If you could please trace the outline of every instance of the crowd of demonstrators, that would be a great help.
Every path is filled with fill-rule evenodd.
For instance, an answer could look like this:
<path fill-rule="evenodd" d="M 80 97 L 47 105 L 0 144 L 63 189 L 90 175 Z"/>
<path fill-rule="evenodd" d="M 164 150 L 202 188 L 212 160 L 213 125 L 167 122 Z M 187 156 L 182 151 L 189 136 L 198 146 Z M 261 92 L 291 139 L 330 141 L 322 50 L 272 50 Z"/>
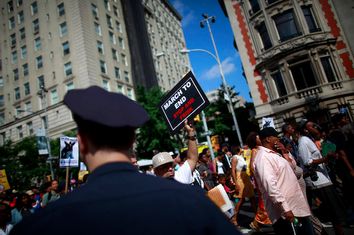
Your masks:
<path fill-rule="evenodd" d="M 353 210 L 354 192 L 353 186 L 354 172 L 354 158 L 353 154 L 354 128 L 345 114 L 335 114 L 332 119 L 333 127 L 323 128 L 311 121 L 303 120 L 297 125 L 286 123 L 282 128 L 282 137 L 273 127 L 266 127 L 258 132 L 251 132 L 246 139 L 247 145 L 230 147 L 225 143 L 215 154 L 215 159 L 211 158 L 211 149 L 205 148 L 198 154 L 195 128 L 185 120 L 184 129 L 188 149 L 179 153 L 155 151 L 151 161 L 151 167 L 139 168 L 137 158 L 132 149 L 135 138 L 135 130 L 148 120 L 147 113 L 141 106 L 122 95 L 109 92 L 97 87 L 70 91 L 65 97 L 64 102 L 72 112 L 78 127 L 78 137 L 80 156 L 91 172 L 84 185 L 66 195 L 62 195 L 58 182 L 54 180 L 45 187 L 42 196 L 36 189 L 32 189 L 23 194 L 18 194 L 15 201 L 0 200 L 0 214 L 7 215 L 0 220 L 1 232 L 9 231 L 12 225 L 17 224 L 13 229 L 13 234 L 44 234 L 50 232 L 50 226 L 57 224 L 65 217 L 66 221 L 77 221 L 70 227 L 71 233 L 97 234 L 103 227 L 106 234 L 117 231 L 123 234 L 139 233 L 170 234 L 192 233 L 203 234 L 205 230 L 212 234 L 238 234 L 237 230 L 239 226 L 238 215 L 246 199 L 250 201 L 255 216 L 248 227 L 260 232 L 262 225 L 272 224 L 276 234 L 325 234 L 322 224 L 313 214 L 311 208 L 319 207 L 333 225 L 337 235 L 343 235 L 343 224 L 347 221 L 346 207 Z M 206 192 L 218 185 L 222 185 L 234 205 L 234 214 L 229 220 L 206 196 Z M 56 230 L 52 234 L 63 234 L 68 228 L 63 227 Z M 142 210 L 152 212 L 153 216 L 147 217 L 142 213 L 135 213 Z M 101 102 L 109 104 L 108 108 L 102 107 Z M 102 112 L 109 114 L 102 116 Z"/>
<path fill-rule="evenodd" d="M 82 234 L 97 234 L 101 233 L 110 234 L 213 234 L 240 234 L 235 227 L 216 206 L 207 197 L 204 191 L 190 185 L 194 181 L 193 173 L 196 169 L 198 158 L 196 139 L 193 127 L 185 123 L 185 130 L 187 134 L 188 147 L 184 163 L 175 172 L 174 167 L 174 160 L 168 152 L 157 153 L 152 160 L 156 177 L 138 172 L 129 153 L 135 140 L 135 130 L 149 120 L 146 112 L 140 105 L 121 94 L 109 92 L 96 86 L 83 89 L 76 89 L 69 91 L 65 97 L 64 102 L 72 112 L 78 128 L 78 138 L 80 157 L 88 168 L 90 172 L 87 182 L 77 189 L 48 204 L 38 212 L 25 218 L 13 228 L 11 234 Z M 149 211 L 149 216 L 142 212 Z"/>

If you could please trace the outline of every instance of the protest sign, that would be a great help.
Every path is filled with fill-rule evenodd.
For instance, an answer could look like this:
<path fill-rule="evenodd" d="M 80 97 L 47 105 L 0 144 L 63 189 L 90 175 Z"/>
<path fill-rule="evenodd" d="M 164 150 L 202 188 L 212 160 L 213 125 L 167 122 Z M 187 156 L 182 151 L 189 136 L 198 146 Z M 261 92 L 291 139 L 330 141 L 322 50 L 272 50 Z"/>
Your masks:
<path fill-rule="evenodd" d="M 59 164 L 60 162 L 60 167 L 78 167 L 79 165 L 79 151 L 78 147 L 77 138 L 63 136 L 65 137 L 60 137 L 60 159 Z"/>
<path fill-rule="evenodd" d="M 48 155 L 49 153 L 48 143 L 46 135 L 45 130 L 41 128 L 39 128 L 36 133 L 37 141 L 37 146 L 39 155 Z"/>
<path fill-rule="evenodd" d="M 200 113 L 209 103 L 207 98 L 200 86 L 196 80 L 192 72 L 188 72 L 177 84 L 162 100 L 159 105 L 159 109 L 160 109 L 167 124 L 172 134 L 176 133 L 179 130 L 183 127 L 183 124 L 186 119 L 191 119 Z"/>
<path fill-rule="evenodd" d="M 5 190 L 6 190 L 10 189 L 10 185 L 9 185 L 6 173 L 7 172 L 3 169 L 4 170 L 0 170 L 0 185 L 2 185 L 4 189 Z"/>

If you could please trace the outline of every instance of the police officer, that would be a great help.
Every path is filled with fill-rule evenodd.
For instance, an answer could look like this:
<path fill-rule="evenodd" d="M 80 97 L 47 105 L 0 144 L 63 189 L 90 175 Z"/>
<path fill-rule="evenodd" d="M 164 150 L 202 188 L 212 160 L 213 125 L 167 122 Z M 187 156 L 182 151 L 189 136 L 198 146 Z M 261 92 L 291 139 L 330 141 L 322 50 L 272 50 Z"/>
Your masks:
<path fill-rule="evenodd" d="M 147 112 L 140 105 L 121 94 L 109 92 L 101 88 L 95 86 L 85 89 L 70 90 L 65 97 L 64 102 L 72 112 L 78 128 L 78 140 L 81 159 L 85 162 L 91 173 L 85 185 L 49 205 L 41 211 L 18 224 L 13 230 L 12 234 L 59 234 L 95 234 L 194 234 L 239 234 L 218 208 L 209 201 L 204 194 L 195 191 L 193 187 L 170 181 L 157 177 L 140 174 L 136 168 L 130 163 L 129 152 L 135 139 L 135 130 L 148 120 Z"/>

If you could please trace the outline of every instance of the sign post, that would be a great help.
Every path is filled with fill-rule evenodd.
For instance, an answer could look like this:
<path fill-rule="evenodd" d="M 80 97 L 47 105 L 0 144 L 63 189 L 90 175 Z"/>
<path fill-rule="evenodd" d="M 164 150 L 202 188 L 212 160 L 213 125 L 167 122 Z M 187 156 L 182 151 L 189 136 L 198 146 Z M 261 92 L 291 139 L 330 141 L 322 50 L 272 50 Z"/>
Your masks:
<path fill-rule="evenodd" d="M 176 85 L 162 100 L 159 105 L 159 108 L 162 113 L 171 133 L 174 134 L 183 127 L 183 124 L 186 119 L 192 119 L 202 111 L 209 103 L 207 98 L 200 86 L 196 80 L 192 72 L 188 72 Z"/>
<path fill-rule="evenodd" d="M 78 147 L 77 138 L 63 136 L 65 137 L 60 137 L 60 158 L 59 163 L 61 168 L 65 167 L 66 169 L 66 176 L 65 193 L 69 192 L 68 191 L 69 175 L 69 168 L 72 167 L 78 167 L 79 165 L 79 151 Z"/>

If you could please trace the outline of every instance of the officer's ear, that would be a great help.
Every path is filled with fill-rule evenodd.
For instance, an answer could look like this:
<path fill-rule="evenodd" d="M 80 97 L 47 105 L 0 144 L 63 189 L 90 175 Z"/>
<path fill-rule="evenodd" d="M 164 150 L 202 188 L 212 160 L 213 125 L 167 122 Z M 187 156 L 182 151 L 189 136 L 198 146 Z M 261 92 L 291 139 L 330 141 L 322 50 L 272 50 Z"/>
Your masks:
<path fill-rule="evenodd" d="M 87 138 L 79 132 L 78 131 L 77 138 L 77 142 L 78 140 L 80 154 L 81 156 L 85 156 L 89 151 L 89 146 L 88 148 L 89 144 L 88 146 L 89 143 Z"/>

